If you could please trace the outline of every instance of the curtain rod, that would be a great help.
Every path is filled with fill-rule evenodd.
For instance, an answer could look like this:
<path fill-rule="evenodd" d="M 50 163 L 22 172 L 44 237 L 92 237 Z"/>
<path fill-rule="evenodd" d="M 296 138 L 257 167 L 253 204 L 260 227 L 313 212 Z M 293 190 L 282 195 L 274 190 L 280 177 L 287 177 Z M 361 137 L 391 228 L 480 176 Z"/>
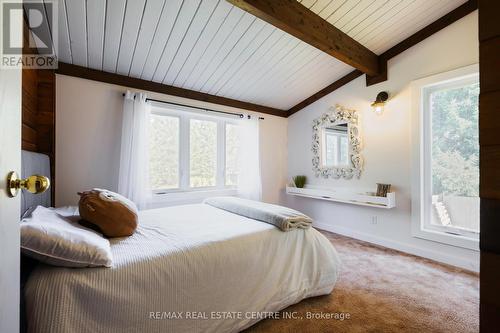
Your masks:
<path fill-rule="evenodd" d="M 146 102 L 151 101 L 158 103 L 174 105 L 188 107 L 206 111 L 208 112 L 212 112 L 224 114 L 233 115 L 237 116 L 243 119 L 245 115 L 241 113 L 237 113 L 222 111 L 205 108 L 202 108 L 184 104 L 172 102 L 168 102 L 160 100 L 158 100 L 150 98 L 146 98 Z M 259 120 L 263 120 L 266 118 L 260 117 L 258 117 Z M 247 115 L 248 119 L 250 119 L 252 115 Z M 123 93 L 122 96 L 125 96 L 125 93 Z M 135 95 L 134 98 L 135 100 Z"/>

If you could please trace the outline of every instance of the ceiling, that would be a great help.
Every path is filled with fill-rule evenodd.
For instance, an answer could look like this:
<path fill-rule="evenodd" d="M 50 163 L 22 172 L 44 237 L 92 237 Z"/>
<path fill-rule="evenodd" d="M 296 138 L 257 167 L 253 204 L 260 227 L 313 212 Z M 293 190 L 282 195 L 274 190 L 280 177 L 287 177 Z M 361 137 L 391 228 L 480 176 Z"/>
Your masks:
<path fill-rule="evenodd" d="M 59 61 L 95 69 L 253 103 L 286 110 L 353 70 L 351 66 L 345 64 L 265 22 L 221 0 L 60 0 L 58 8 L 58 55 Z M 304 5 L 377 54 L 381 53 L 467 1 L 465 0 L 298 0 Z"/>

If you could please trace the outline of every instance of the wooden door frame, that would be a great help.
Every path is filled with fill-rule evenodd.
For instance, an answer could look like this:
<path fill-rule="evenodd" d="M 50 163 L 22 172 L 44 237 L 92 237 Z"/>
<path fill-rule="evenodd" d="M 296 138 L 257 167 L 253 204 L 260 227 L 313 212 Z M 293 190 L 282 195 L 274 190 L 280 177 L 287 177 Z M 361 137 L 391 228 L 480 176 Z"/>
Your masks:
<path fill-rule="evenodd" d="M 497 332 L 500 325 L 500 133 L 500 24 L 498 24 L 498 14 L 500 10 L 500 2 L 489 0 L 479 0 L 479 42 L 480 64 L 480 91 L 479 114 L 480 166 L 480 189 L 481 205 L 480 246 L 481 250 L 480 275 L 480 332 Z"/>

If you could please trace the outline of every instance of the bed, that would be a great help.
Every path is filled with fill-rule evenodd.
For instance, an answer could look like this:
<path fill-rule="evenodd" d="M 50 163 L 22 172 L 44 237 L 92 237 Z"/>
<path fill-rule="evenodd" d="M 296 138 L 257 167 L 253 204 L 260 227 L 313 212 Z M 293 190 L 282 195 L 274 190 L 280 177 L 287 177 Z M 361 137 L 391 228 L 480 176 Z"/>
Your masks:
<path fill-rule="evenodd" d="M 204 204 L 196 204 L 141 211 L 138 229 L 132 237 L 112 239 L 113 268 L 64 268 L 39 264 L 31 274 L 24 291 L 27 309 L 28 332 L 237 332 L 255 323 L 264 317 L 308 297 L 332 293 L 339 271 L 339 259 L 331 243 L 315 229 L 300 229 L 284 232 L 273 226 Z"/>

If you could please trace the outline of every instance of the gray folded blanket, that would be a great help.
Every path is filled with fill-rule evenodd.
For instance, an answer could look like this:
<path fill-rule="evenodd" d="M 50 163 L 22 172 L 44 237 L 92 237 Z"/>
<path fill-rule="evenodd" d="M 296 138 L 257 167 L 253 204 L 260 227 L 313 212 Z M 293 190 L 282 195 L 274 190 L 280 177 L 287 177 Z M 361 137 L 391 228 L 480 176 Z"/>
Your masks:
<path fill-rule="evenodd" d="M 309 217 L 295 210 L 286 207 L 250 200 L 233 197 L 214 197 L 205 199 L 204 203 L 212 206 L 221 209 L 246 217 L 274 225 L 283 231 L 288 231 L 295 228 L 308 229 L 312 224 L 313 220 Z"/>

